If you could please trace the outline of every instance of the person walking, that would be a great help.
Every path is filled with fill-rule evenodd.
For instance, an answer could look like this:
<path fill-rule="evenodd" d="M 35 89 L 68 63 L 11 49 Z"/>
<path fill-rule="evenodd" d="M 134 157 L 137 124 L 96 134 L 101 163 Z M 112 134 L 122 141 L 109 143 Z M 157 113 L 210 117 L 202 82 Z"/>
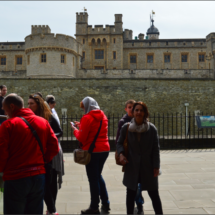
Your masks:
<path fill-rule="evenodd" d="M 129 122 L 131 121 L 133 117 L 133 113 L 132 112 L 133 106 L 135 102 L 136 101 L 131 99 L 125 102 L 125 109 L 126 113 L 121 119 L 118 124 L 118 127 L 116 139 L 116 143 L 117 143 L 120 133 L 121 129 L 124 124 Z M 137 193 L 135 199 L 135 200 L 137 207 L 137 214 L 139 214 L 143 213 L 143 209 L 144 199 L 142 195 L 142 192 L 141 185 L 142 184 L 138 183 Z"/>
<path fill-rule="evenodd" d="M 49 163 L 59 151 L 58 141 L 54 133 L 47 120 L 35 115 L 29 108 L 23 108 L 24 103 L 22 98 L 15 94 L 10 94 L 4 98 L 3 107 L 5 113 L 9 118 L 1 124 L 0 129 L 0 172 L 3 172 L 4 188 L 4 214 L 43 214 L 43 204 L 45 184 L 45 176 L 46 170 L 44 164 L 44 160 Z M 41 142 L 44 154 L 42 152 L 39 143 L 26 123 L 21 117 L 27 120 L 36 132 Z"/>
<path fill-rule="evenodd" d="M 46 181 L 46 188 L 45 195 L 44 199 L 47 206 L 47 214 L 58 214 L 56 210 L 56 201 L 58 189 L 58 183 L 59 185 L 59 190 L 61 187 L 62 181 L 63 183 L 62 177 L 64 174 L 64 170 L 63 153 L 59 140 L 59 139 L 63 134 L 63 132 L 60 126 L 60 125 L 55 117 L 51 112 L 40 95 L 36 94 L 33 94 L 29 96 L 28 103 L 28 107 L 38 116 L 42 117 L 48 121 L 55 134 L 58 139 L 58 145 L 60 149 L 58 154 L 52 159 L 51 163 L 52 167 L 52 171 L 51 173 L 52 177 L 51 181 Z"/>
<path fill-rule="evenodd" d="M 47 95 L 46 97 L 46 101 L 49 106 L 51 110 L 53 115 L 55 116 L 59 123 L 60 125 L 60 122 L 59 117 L 55 109 L 56 103 L 55 97 L 52 95 Z"/>
<path fill-rule="evenodd" d="M 120 157 L 120 161 L 122 165 L 125 165 L 125 170 L 124 174 L 123 183 L 127 188 L 126 203 L 127 210 L 127 214 L 133 214 L 135 197 L 136 195 L 138 183 L 142 185 L 141 189 L 147 191 L 152 201 L 153 207 L 156 214 L 163 214 L 161 201 L 159 196 L 158 187 L 158 179 L 160 164 L 160 149 L 158 135 L 156 127 L 151 123 L 147 121 L 148 115 L 149 117 L 148 109 L 145 103 L 141 102 L 135 102 L 132 111 L 134 117 L 130 123 L 125 123 L 121 130 L 120 136 L 117 142 L 117 151 Z M 124 155 L 124 149 L 123 144 L 126 137 L 127 133 L 128 153 L 128 159 Z"/>
<path fill-rule="evenodd" d="M 1 85 L 0 88 L 1 93 L 0 94 L 1 94 L 0 97 L 0 115 L 5 115 L 5 113 L 3 109 L 2 108 L 2 103 L 4 99 L 5 95 L 6 97 L 7 91 L 7 87 L 5 85 Z M 0 126 L 1 124 L 2 123 L 7 119 L 1 118 L 0 119 Z"/>
<path fill-rule="evenodd" d="M 89 208 L 81 211 L 82 214 L 100 214 L 99 208 L 100 196 L 102 204 L 102 210 L 106 212 L 110 211 L 110 204 L 105 182 L 102 176 L 102 172 L 105 162 L 109 155 L 110 147 L 107 134 L 108 130 L 108 120 L 106 116 L 99 106 L 95 99 L 89 97 L 85 97 L 80 104 L 80 106 L 84 111 L 85 113 L 82 118 L 80 122 L 75 121 L 75 126 L 71 125 L 74 132 L 73 132 L 78 141 L 82 143 L 82 150 L 88 150 L 96 135 L 99 129 L 101 121 L 102 122 L 101 129 L 99 133 L 98 137 L 95 143 L 95 147 L 92 154 L 91 153 L 91 158 L 90 162 L 86 166 L 86 170 L 89 182 L 90 187 L 91 201 Z M 79 127 L 79 130 L 76 128 Z"/>

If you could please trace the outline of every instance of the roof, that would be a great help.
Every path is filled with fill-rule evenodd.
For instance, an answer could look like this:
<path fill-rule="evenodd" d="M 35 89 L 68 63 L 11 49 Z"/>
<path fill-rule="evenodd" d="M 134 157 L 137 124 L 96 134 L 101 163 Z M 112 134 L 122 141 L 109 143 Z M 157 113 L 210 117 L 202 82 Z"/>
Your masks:
<path fill-rule="evenodd" d="M 18 45 L 19 44 L 20 45 L 24 45 L 26 43 L 24 42 L 0 42 L 0 45 Z"/>
<path fill-rule="evenodd" d="M 141 42 L 139 43 L 146 42 L 206 42 L 206 39 L 204 38 L 198 38 L 188 39 L 184 38 L 186 39 L 162 39 L 150 40 L 152 39 L 148 40 L 147 39 L 143 40 L 124 40 L 123 43 L 129 43 L 134 42 L 134 43 L 138 42 L 136 43 Z"/>
<path fill-rule="evenodd" d="M 147 35 L 150 34 L 158 34 L 159 36 L 159 31 L 154 25 L 154 21 L 152 18 L 152 23 L 151 27 L 147 30 Z"/>

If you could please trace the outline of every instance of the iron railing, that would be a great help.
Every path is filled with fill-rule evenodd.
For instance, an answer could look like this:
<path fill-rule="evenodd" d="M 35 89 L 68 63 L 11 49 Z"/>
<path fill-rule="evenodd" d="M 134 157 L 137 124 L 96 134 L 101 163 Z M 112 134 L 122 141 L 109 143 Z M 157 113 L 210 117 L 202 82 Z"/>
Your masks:
<path fill-rule="evenodd" d="M 155 125 L 158 131 L 159 138 L 160 144 L 161 149 L 165 150 L 180 149 L 190 149 L 211 148 L 215 148 L 215 128 L 209 128 L 199 129 L 196 122 L 195 115 L 190 113 L 186 115 L 181 113 L 171 114 L 168 113 L 164 114 L 150 114 L 149 121 Z M 67 152 L 72 152 L 78 146 L 78 142 L 74 136 L 71 128 L 70 121 L 80 121 L 82 116 L 74 115 L 70 117 L 63 116 L 60 118 L 61 122 L 61 126 L 64 133 L 61 139 L 63 149 Z M 112 152 L 115 150 L 115 144 L 118 125 L 119 120 L 122 118 L 123 114 L 108 114 L 108 136 Z M 212 115 L 212 113 L 203 113 L 203 112 L 199 115 Z"/>

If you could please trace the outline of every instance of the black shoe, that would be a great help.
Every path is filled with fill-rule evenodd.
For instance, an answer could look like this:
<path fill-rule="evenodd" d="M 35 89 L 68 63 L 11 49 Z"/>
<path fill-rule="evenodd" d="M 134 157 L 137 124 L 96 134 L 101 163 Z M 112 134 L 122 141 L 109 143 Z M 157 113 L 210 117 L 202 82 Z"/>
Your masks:
<path fill-rule="evenodd" d="M 137 214 L 144 214 L 143 210 L 143 206 L 141 205 L 139 206 L 138 204 L 137 209 L 138 209 Z"/>
<path fill-rule="evenodd" d="M 100 211 L 99 210 L 95 210 L 90 208 L 82 210 L 81 209 L 81 214 L 100 214 Z"/>
<path fill-rule="evenodd" d="M 108 212 L 112 209 L 110 209 L 110 204 L 105 204 L 107 205 L 102 205 L 101 209 L 106 212 Z"/>

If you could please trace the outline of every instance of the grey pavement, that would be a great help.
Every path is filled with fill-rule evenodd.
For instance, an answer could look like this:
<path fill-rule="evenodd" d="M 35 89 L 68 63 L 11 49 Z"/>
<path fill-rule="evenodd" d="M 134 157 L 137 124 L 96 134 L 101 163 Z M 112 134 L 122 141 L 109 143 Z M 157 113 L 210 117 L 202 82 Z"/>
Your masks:
<path fill-rule="evenodd" d="M 159 191 L 163 207 L 164 214 L 215 214 L 215 149 L 210 150 L 197 150 L 165 151 L 161 151 L 161 164 L 162 174 L 159 178 Z M 65 154 L 65 170 L 66 174 L 63 178 L 64 181 L 61 190 L 59 190 L 57 201 L 57 211 L 61 214 L 80 214 L 81 209 L 88 208 L 90 201 L 89 185 L 84 166 L 74 163 L 73 158 L 73 154 Z M 123 175 L 121 167 L 116 165 L 114 155 L 112 151 L 103 169 L 103 177 L 104 177 L 109 195 L 111 208 L 110 214 L 126 214 L 126 189 L 122 183 Z M 151 201 L 146 191 L 142 192 L 145 200 L 144 209 L 145 214 L 154 214 Z"/>
<path fill-rule="evenodd" d="M 215 149 L 209 150 L 192 150 L 188 151 L 184 150 L 178 151 L 161 151 L 161 164 L 162 174 L 159 178 L 159 191 L 163 207 L 164 214 L 215 214 Z M 90 201 L 89 185 L 84 166 L 74 163 L 72 153 L 64 153 L 65 163 L 65 170 L 66 174 L 63 178 L 63 184 L 58 194 L 56 206 L 58 214 L 80 214 L 81 209 L 88 208 Z M 106 182 L 107 188 L 109 194 L 111 210 L 109 214 L 126 214 L 126 189 L 122 183 L 123 174 L 120 167 L 115 164 L 114 152 L 111 152 L 103 170 L 103 176 Z M 146 191 L 142 192 L 145 200 L 144 209 L 145 214 L 154 214 L 151 201 Z M 44 203 L 44 214 L 46 210 L 46 207 Z M 2 206 L 0 202 L 0 214 Z"/>

